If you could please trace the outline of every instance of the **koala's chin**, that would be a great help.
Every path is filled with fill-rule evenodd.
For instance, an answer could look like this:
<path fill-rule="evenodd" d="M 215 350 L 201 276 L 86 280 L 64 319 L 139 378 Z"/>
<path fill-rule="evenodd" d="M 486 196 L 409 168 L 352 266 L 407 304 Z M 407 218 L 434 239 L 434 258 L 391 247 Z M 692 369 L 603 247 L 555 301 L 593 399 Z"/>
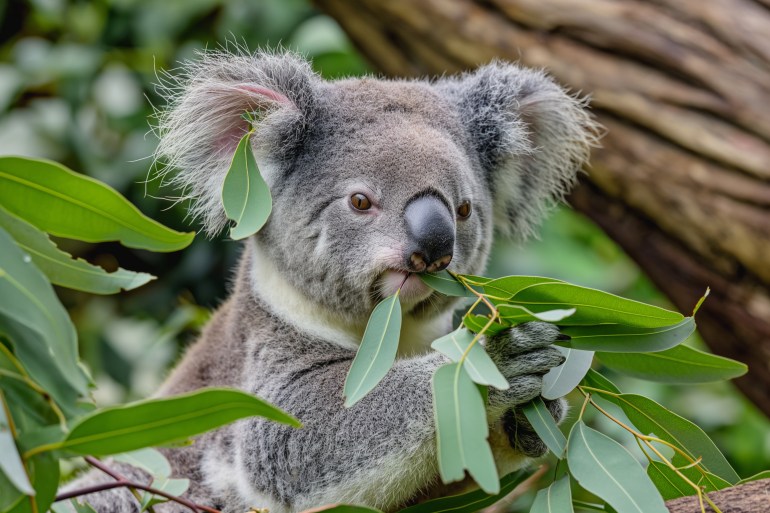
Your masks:
<path fill-rule="evenodd" d="M 168 109 L 159 116 L 157 157 L 179 170 L 168 178 L 193 198 L 192 212 L 212 235 L 228 225 L 221 203 L 222 184 L 239 138 L 253 128 L 252 148 L 273 196 L 273 212 L 261 232 L 246 241 L 231 293 L 163 385 L 158 395 L 178 394 L 205 387 L 233 387 L 257 395 L 301 419 L 300 430 L 258 418 L 245 419 L 199 437 L 192 446 L 164 450 L 176 476 L 190 479 L 189 499 L 231 513 L 266 507 L 273 513 L 290 513 L 333 503 L 362 504 L 388 511 L 448 490 L 439 482 L 430 377 L 447 359 L 429 348 L 430 342 L 452 330 L 449 313 L 457 300 L 429 290 L 417 275 L 443 269 L 474 275 L 483 272 L 494 231 L 521 239 L 533 233 L 543 213 L 569 189 L 596 139 L 596 129 L 581 100 L 571 96 L 543 73 L 498 61 L 461 76 L 432 80 L 388 81 L 369 77 L 325 82 L 300 57 L 284 53 L 228 54 L 209 51 L 183 67 L 185 74 L 168 89 Z M 564 359 L 552 345 L 559 332 L 551 325 L 528 323 L 484 341 L 488 352 L 511 385 L 507 391 L 490 390 L 487 414 L 496 461 L 502 474 L 542 452 L 542 443 L 518 413 L 518 406 L 540 395 L 543 374 Z M 353 408 L 343 407 L 343 386 L 369 315 L 378 301 L 399 289 L 404 312 L 398 359 L 383 380 Z M 122 490 L 89 495 L 89 501 L 99 513 L 136 512 L 132 496 Z M 157 512 L 183 511 L 172 504 L 156 505 Z M 560 420 L 564 409 L 551 402 L 553 416 Z M 117 465 L 124 474 L 136 476 L 139 471 Z M 105 479 L 95 473 L 82 479 L 95 482 Z M 241 115 L 255 111 L 253 126 Z"/>

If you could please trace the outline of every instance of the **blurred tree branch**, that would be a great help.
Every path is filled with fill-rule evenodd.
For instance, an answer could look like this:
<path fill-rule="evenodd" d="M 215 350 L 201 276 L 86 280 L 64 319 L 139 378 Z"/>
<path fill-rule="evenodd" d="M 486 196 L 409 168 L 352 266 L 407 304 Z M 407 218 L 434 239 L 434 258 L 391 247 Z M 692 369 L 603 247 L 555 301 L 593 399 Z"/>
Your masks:
<path fill-rule="evenodd" d="M 432 75 L 469 69 L 497 57 L 548 70 L 559 82 L 582 94 L 590 94 L 595 115 L 608 130 L 601 149 L 594 150 L 590 172 L 571 197 L 573 206 L 590 217 L 623 247 L 679 309 L 688 314 L 708 285 L 713 291 L 698 315 L 700 332 L 712 351 L 750 364 L 750 373 L 735 383 L 765 414 L 770 415 L 770 188 L 770 4 L 765 0 L 623 0 L 587 0 L 580 2 L 560 0 L 314 0 L 318 6 L 337 20 L 366 57 L 388 76 Z"/>

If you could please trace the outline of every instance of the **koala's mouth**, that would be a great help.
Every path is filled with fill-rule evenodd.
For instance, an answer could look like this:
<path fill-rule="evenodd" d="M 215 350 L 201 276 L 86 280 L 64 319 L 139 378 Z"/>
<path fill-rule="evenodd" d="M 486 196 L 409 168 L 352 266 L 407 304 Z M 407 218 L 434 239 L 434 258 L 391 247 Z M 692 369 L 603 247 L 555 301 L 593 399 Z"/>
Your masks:
<path fill-rule="evenodd" d="M 384 298 L 393 295 L 401 287 L 400 295 L 401 303 L 409 305 L 413 305 L 425 300 L 433 293 L 433 290 L 423 283 L 417 274 L 397 269 L 389 269 L 384 272 L 377 281 L 376 286 L 378 295 Z"/>

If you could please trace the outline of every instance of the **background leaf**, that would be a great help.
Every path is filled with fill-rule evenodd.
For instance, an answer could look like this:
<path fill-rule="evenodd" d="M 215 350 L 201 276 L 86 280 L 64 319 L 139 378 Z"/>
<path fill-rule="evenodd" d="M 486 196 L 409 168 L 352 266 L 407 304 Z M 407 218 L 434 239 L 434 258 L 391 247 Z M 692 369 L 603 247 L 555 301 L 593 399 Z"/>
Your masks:
<path fill-rule="evenodd" d="M 658 490 L 666 501 L 677 498 L 697 494 L 696 490 L 687 483 L 670 468 L 662 462 L 656 461 L 651 461 L 647 469 L 647 474 Z"/>
<path fill-rule="evenodd" d="M 617 394 L 621 393 L 617 386 L 603 375 L 593 369 L 589 369 L 584 378 L 583 385 L 611 392 Z"/>
<path fill-rule="evenodd" d="M 546 445 L 551 452 L 558 458 L 563 458 L 567 442 L 566 438 L 559 428 L 544 402 L 542 398 L 536 398 L 522 407 L 522 412 L 525 416 L 537 434 Z"/>
<path fill-rule="evenodd" d="M 562 333 L 570 336 L 571 340 L 558 341 L 558 345 L 571 348 L 596 351 L 613 352 L 634 352 L 663 351 L 679 344 L 688 338 L 695 331 L 695 323 L 692 317 L 687 317 L 679 322 L 668 326 L 649 328 L 645 328 L 632 326 L 599 324 L 588 326 L 566 326 L 561 328 Z"/>
<path fill-rule="evenodd" d="M 572 391 L 583 379 L 590 368 L 594 352 L 572 349 L 568 349 L 557 346 L 554 346 L 566 356 L 565 362 L 558 366 L 549 370 L 543 377 L 543 389 L 540 395 L 546 399 L 556 399 L 565 395 Z"/>
<path fill-rule="evenodd" d="M 260 172 L 250 144 L 251 131 L 242 137 L 236 149 L 229 169 L 224 181 L 222 192 L 222 200 L 225 212 L 228 218 L 236 222 L 235 226 L 230 229 L 230 237 L 236 241 L 250 236 L 258 232 L 267 221 L 272 209 L 272 199 L 269 189 Z"/>
<path fill-rule="evenodd" d="M 101 410 L 79 421 L 72 429 L 66 439 L 52 449 L 65 449 L 69 454 L 106 455 L 135 450 L 145 447 L 161 445 L 194 436 L 245 417 L 260 416 L 296 427 L 300 425 L 296 419 L 272 405 L 250 394 L 236 390 L 224 389 L 205 389 L 195 392 L 168 398 L 153 399 Z"/>
<path fill-rule="evenodd" d="M 480 344 L 476 343 L 471 348 L 463 364 L 465 370 L 475 383 L 492 386 L 501 390 L 508 389 L 510 385 Z M 442 353 L 453 361 L 458 362 L 474 338 L 474 334 L 461 326 L 456 330 L 434 341 L 431 345 L 433 349 Z"/>
<path fill-rule="evenodd" d="M 434 403 L 434 411 L 438 449 L 439 471 L 444 484 L 464 479 L 466 469 L 480 487 L 487 493 L 496 494 L 500 489 L 499 480 L 495 464 L 487 438 L 489 433 L 484 402 L 479 390 L 459 363 L 450 363 L 439 367 L 435 372 L 432 380 Z"/>
<path fill-rule="evenodd" d="M 747 366 L 737 361 L 703 352 L 687 346 L 680 345 L 664 351 L 651 353 L 596 353 L 599 360 L 608 367 L 627 375 L 642 379 L 666 383 L 697 383 L 721 381 L 735 378 L 747 373 Z"/>
<path fill-rule="evenodd" d="M 175 251 L 188 246 L 194 237 L 194 233 L 176 232 L 145 216 L 133 205 L 112 188 L 87 176 L 76 173 L 57 163 L 45 160 L 19 157 L 0 157 L 0 204 L 10 212 L 44 231 L 57 236 L 90 242 L 119 241 L 127 247 L 157 251 Z"/>
<path fill-rule="evenodd" d="M 464 316 L 462 321 L 464 326 L 474 333 L 478 333 L 482 331 L 489 321 L 489 318 L 484 316 L 471 314 Z M 509 327 L 495 322 L 490 325 L 485 332 L 485 335 L 493 336 Z"/>
<path fill-rule="evenodd" d="M 369 319 L 360 345 L 346 378 L 343 391 L 346 407 L 351 407 L 373 389 L 382 380 L 394 363 L 398 347 L 401 325 L 401 307 L 398 292 L 379 303 L 373 311 Z"/>
<path fill-rule="evenodd" d="M 2 390 L 0 390 L 0 455 L 0 469 L 6 476 L 14 487 L 19 491 L 27 495 L 34 495 L 35 493 L 17 449 L 16 445 L 10 425 L 9 413 Z M 10 492 L 9 490 L 3 490 L 4 494 Z"/>
<path fill-rule="evenodd" d="M 6 230 L 23 251 L 27 253 L 35 264 L 48 278 L 54 284 L 69 288 L 97 294 L 112 294 L 124 290 L 131 290 L 145 284 L 154 278 L 151 274 L 143 273 L 136 273 L 119 268 L 115 271 L 109 273 L 102 268 L 91 264 L 81 259 L 75 259 L 67 253 L 58 249 L 45 233 L 0 207 L 0 227 Z"/>
<path fill-rule="evenodd" d="M 529 513 L 571 513 L 575 510 L 573 510 L 569 476 L 565 476 L 560 479 L 552 483 L 547 488 L 539 490 L 531 508 Z"/>
<path fill-rule="evenodd" d="M 88 379 L 78 362 L 75 330 L 67 313 L 59 301 L 48 281 L 32 262 L 30 257 L 24 254 L 6 232 L 0 227 L 0 281 L 0 319 L 4 330 L 11 340 L 15 354 L 30 376 L 50 393 L 66 412 L 74 412 L 76 399 L 87 392 Z"/>
<path fill-rule="evenodd" d="M 570 472 L 582 487 L 604 500 L 620 513 L 668 513 L 661 496 L 634 457 L 624 447 L 605 435 L 586 426 L 582 421 L 578 421 L 573 427 L 569 436 L 567 460 Z"/>

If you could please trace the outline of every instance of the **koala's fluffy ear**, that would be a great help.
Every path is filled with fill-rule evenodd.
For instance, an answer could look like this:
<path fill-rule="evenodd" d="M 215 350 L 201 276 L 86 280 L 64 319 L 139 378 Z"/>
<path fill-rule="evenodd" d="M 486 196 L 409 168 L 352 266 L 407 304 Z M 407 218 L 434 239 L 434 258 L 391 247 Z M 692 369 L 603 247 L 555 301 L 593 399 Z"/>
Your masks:
<path fill-rule="evenodd" d="M 435 86 L 455 104 L 466 127 L 472 144 L 479 156 L 495 200 L 495 225 L 500 232 L 521 239 L 532 234 L 548 208 L 558 202 L 575 182 L 577 174 L 589 157 L 590 147 L 597 144 L 598 126 L 585 108 L 587 102 L 569 94 L 541 71 L 523 68 L 509 63 L 493 62 L 471 73 L 439 81 Z"/>
<path fill-rule="evenodd" d="M 183 75 L 162 84 L 159 89 L 169 102 L 166 110 L 158 112 L 157 132 L 160 138 L 155 159 L 166 162 L 168 171 L 160 171 L 171 178 L 165 181 L 182 189 L 182 199 L 191 199 L 190 215 L 202 219 L 205 231 L 210 234 L 218 233 L 227 223 L 221 201 L 221 188 L 239 139 L 252 127 L 242 116 L 247 112 L 255 113 L 258 120 L 251 142 L 258 155 L 269 155 L 270 159 L 280 162 L 290 157 L 301 140 L 306 127 L 311 120 L 314 105 L 313 84 L 318 78 L 305 60 L 291 53 L 275 53 L 237 54 L 207 51 L 203 53 L 199 61 L 185 63 L 181 69 Z M 169 174 L 173 168 L 179 169 L 174 175 Z"/>

